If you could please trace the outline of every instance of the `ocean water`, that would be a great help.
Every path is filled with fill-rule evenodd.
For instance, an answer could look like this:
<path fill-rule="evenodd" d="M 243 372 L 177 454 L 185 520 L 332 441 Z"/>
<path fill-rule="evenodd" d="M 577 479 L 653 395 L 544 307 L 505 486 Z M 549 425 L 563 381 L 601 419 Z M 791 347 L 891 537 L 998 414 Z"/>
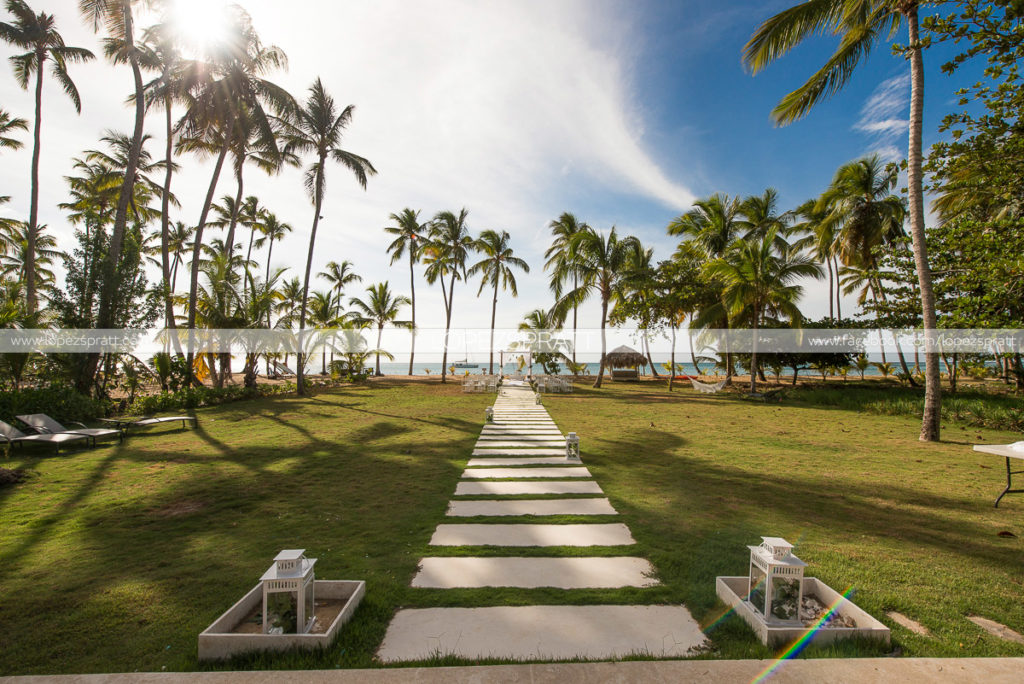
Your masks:
<path fill-rule="evenodd" d="M 409 363 L 381 361 L 381 371 L 386 375 L 408 375 Z M 413 367 L 413 375 L 428 375 L 441 375 L 441 362 L 429 363 L 416 362 Z M 470 360 L 469 364 L 476 364 L 476 368 L 455 368 L 455 374 L 461 376 L 467 372 L 471 375 L 487 374 L 488 370 L 488 361 L 477 362 Z M 698 375 L 692 363 L 680 361 L 677 355 L 677 364 L 682 366 L 681 374 Z M 503 369 L 499 370 L 495 361 L 495 373 L 511 374 L 516 372 L 518 365 L 507 361 Z M 700 370 L 706 375 L 715 375 L 713 363 L 700 363 Z M 587 363 L 586 367 L 589 375 L 597 375 L 599 368 L 599 363 Z M 654 359 L 659 374 L 666 375 L 667 371 L 660 364 L 669 360 Z M 866 377 L 881 375 L 876 368 L 871 367 L 865 373 Z M 540 375 L 544 371 L 539 364 L 534 364 L 530 372 Z M 800 377 L 816 375 L 815 371 L 808 369 L 801 369 Z M 859 372 L 852 368 L 849 378 L 859 378 Z M 562 374 L 568 374 L 567 368 L 563 362 L 559 367 Z M 783 369 L 783 376 L 789 376 L 792 372 L 788 369 Z M 374 366 L 372 357 L 367 363 L 368 368 Z M 773 377 L 769 370 L 765 369 L 766 376 Z M 898 368 L 898 364 L 891 359 L 888 361 Z M 908 364 L 913 368 L 912 360 L 908 358 Z M 650 368 L 643 370 L 650 376 Z"/>

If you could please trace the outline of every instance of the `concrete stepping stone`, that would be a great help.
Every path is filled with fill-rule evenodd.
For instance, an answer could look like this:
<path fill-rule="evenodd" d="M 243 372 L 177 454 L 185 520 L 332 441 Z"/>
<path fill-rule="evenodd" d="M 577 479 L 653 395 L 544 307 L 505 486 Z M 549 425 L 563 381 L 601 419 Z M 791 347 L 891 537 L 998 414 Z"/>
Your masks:
<path fill-rule="evenodd" d="M 920 623 L 905 615 L 896 611 L 887 611 L 886 615 L 896 623 L 916 634 L 923 636 L 931 636 L 930 630 Z"/>
<path fill-rule="evenodd" d="M 473 456 L 556 456 L 558 455 L 565 456 L 565 447 L 560 448 L 513 448 L 509 447 L 501 448 L 474 448 L 471 454 Z"/>
<path fill-rule="evenodd" d="M 590 474 L 586 467 L 578 466 L 569 466 L 565 467 L 550 466 L 546 467 L 527 467 L 479 468 L 465 469 L 460 479 L 523 479 L 546 478 L 589 478 Z"/>
<path fill-rule="evenodd" d="M 421 588 L 458 588 L 503 587 L 531 588 L 550 587 L 565 589 L 639 587 L 655 586 L 659 583 L 651 577 L 655 570 L 646 559 L 630 557 L 591 558 L 451 557 L 429 557 L 421 559 L 419 571 L 413 579 L 411 586 Z"/>
<path fill-rule="evenodd" d="M 560 446 L 565 448 L 565 442 L 560 440 L 548 439 L 541 441 L 522 440 L 516 439 L 507 439 L 505 440 L 482 440 L 477 442 L 476 448 L 527 448 L 550 447 L 556 448 Z"/>
<path fill-rule="evenodd" d="M 570 463 L 564 456 L 543 456 L 541 457 L 513 457 L 491 458 L 474 458 L 469 460 L 466 467 L 490 467 L 516 465 L 566 465 Z"/>
<path fill-rule="evenodd" d="M 478 444 L 487 443 L 494 441 L 508 440 L 512 440 L 520 442 L 551 441 L 557 441 L 557 435 L 542 435 L 528 434 L 508 435 L 504 434 L 498 435 L 482 434 L 479 439 Z"/>
<path fill-rule="evenodd" d="M 521 434 L 553 433 L 562 434 L 558 428 L 553 428 L 542 426 L 494 426 L 488 423 L 482 430 L 482 434 Z"/>
<path fill-rule="evenodd" d="M 979 616 L 969 616 L 966 618 L 990 634 L 1004 640 L 1019 644 L 1024 644 L 1024 636 L 1010 628 L 998 622 Z"/>
<path fill-rule="evenodd" d="M 545 499 L 523 500 L 487 500 L 451 501 L 446 515 L 454 517 L 485 516 L 558 515 L 617 515 L 616 511 L 607 499 L 595 498 L 586 498 L 582 499 Z"/>
<path fill-rule="evenodd" d="M 626 525 L 619 523 L 603 524 L 570 524 L 566 525 L 524 524 L 439 524 L 430 541 L 431 546 L 505 546 L 509 547 L 524 546 L 571 546 L 575 547 L 594 546 L 624 546 L 636 543 Z"/>
<path fill-rule="evenodd" d="M 656 657 L 683 657 L 705 644 L 705 637 L 687 609 L 681 606 L 546 606 L 408 609 L 399 611 L 390 624 L 377 656 L 385 662 L 427 659 L 433 656 L 453 655 L 469 659 L 491 657 L 523 660 L 583 658 L 601 660 L 613 659 L 640 653 Z"/>
<path fill-rule="evenodd" d="M 556 481 L 532 480 L 534 481 L 496 481 L 474 482 L 458 482 L 454 496 L 467 496 L 490 495 L 499 496 L 532 495 L 585 494 L 604 494 L 597 482 L 580 480 Z"/>

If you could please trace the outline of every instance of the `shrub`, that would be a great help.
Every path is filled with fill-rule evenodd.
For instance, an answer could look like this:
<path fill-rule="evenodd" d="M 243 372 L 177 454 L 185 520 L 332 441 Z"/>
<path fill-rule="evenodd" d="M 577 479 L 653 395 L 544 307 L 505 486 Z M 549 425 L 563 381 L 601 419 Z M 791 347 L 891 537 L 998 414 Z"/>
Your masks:
<path fill-rule="evenodd" d="M 54 386 L 16 391 L 0 392 L 0 421 L 13 422 L 16 415 L 39 413 L 45 413 L 60 422 L 95 420 L 108 414 L 110 410 L 110 403 L 93 399 L 76 392 L 72 387 Z"/>
<path fill-rule="evenodd" d="M 295 392 L 295 384 L 288 382 L 282 385 L 258 385 L 254 387 L 236 386 L 227 386 L 222 388 L 204 387 L 196 387 L 184 388 L 177 391 L 139 397 L 128 407 L 127 413 L 133 415 L 147 415 L 167 411 L 198 408 L 205 406 L 212 406 L 237 401 L 291 393 Z"/>

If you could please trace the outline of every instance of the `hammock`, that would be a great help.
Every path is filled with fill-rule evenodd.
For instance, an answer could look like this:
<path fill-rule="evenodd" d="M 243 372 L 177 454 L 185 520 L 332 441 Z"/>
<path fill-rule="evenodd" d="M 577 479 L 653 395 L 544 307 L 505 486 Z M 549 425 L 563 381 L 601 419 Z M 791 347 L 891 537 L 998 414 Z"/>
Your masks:
<path fill-rule="evenodd" d="M 716 393 L 724 387 L 727 381 L 725 379 L 714 384 L 709 384 L 697 381 L 691 377 L 689 379 L 694 389 L 701 393 L 706 393 L 711 394 Z"/>

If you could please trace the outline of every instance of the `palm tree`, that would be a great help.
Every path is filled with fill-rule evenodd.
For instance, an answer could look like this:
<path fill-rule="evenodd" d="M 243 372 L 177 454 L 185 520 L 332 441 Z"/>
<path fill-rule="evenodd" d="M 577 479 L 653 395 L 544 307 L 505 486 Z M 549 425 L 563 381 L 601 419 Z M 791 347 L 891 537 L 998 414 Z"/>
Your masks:
<path fill-rule="evenodd" d="M 806 39 L 828 31 L 840 37 L 840 45 L 824 66 L 811 76 L 805 84 L 782 99 L 772 113 L 777 122 L 784 125 L 803 117 L 819 102 L 830 97 L 847 83 L 857 65 L 880 40 L 892 40 L 901 23 L 907 26 L 907 46 L 901 50 L 909 57 L 911 68 L 911 87 L 908 153 L 908 191 L 911 234 L 926 334 L 937 328 L 934 293 L 926 249 L 922 163 L 922 138 L 924 71 L 918 20 L 920 0 L 809 0 L 784 11 L 761 24 L 744 48 L 743 61 L 755 74 L 790 51 Z M 926 355 L 926 393 L 920 441 L 937 441 L 940 435 L 941 403 L 939 353 L 931 352 Z"/>
<path fill-rule="evenodd" d="M 762 238 L 740 240 L 724 256 L 708 265 L 708 272 L 724 283 L 724 300 L 734 318 L 749 313 L 753 340 L 750 369 L 750 392 L 755 393 L 758 366 L 757 351 L 757 330 L 763 324 L 768 313 L 785 318 L 798 325 L 803 316 L 796 305 L 804 289 L 793 282 L 806 277 L 821 278 L 823 274 L 820 267 L 811 257 L 795 253 L 788 249 L 778 253 L 776 228 L 771 228 Z"/>
<path fill-rule="evenodd" d="M 646 356 L 654 378 L 660 377 L 651 355 L 648 336 L 650 327 L 656 324 L 662 312 L 655 305 L 658 272 L 653 263 L 653 249 L 641 249 L 630 253 L 613 296 L 613 305 L 609 320 L 614 325 L 622 323 L 631 317 L 637 321 L 641 337 L 641 353 Z"/>
<path fill-rule="evenodd" d="M 703 250 L 709 260 L 721 258 L 741 235 L 744 228 L 742 217 L 742 204 L 739 198 L 731 198 L 727 195 L 715 194 L 705 199 L 694 202 L 694 208 L 670 222 L 667 229 L 669 234 L 687 237 Z M 728 328 L 730 322 L 723 306 L 712 305 L 704 310 L 701 317 L 708 324 Z M 734 372 L 733 354 L 726 345 L 726 384 L 731 385 Z M 717 316 L 709 316 L 708 313 L 717 313 Z"/>
<path fill-rule="evenodd" d="M 740 222 L 740 226 L 745 230 L 743 239 L 748 240 L 752 239 L 759 240 L 773 230 L 776 237 L 776 249 L 781 250 L 788 249 L 789 245 L 786 238 L 791 232 L 790 225 L 793 215 L 789 212 L 778 213 L 778 192 L 773 188 L 767 188 L 762 195 L 752 195 L 745 198 L 740 205 L 740 213 L 743 218 Z"/>
<path fill-rule="evenodd" d="M 513 344 L 511 348 L 522 348 L 530 351 L 534 362 L 541 365 L 545 373 L 554 374 L 558 372 L 557 362 L 560 357 L 574 365 L 572 361 L 566 356 L 565 351 L 570 345 L 569 341 L 554 336 L 561 330 L 561 324 L 551 310 L 535 309 L 527 313 L 517 329 L 529 333 L 529 342 Z"/>
<path fill-rule="evenodd" d="M 322 278 L 332 285 L 332 289 L 334 293 L 339 315 L 342 303 L 343 292 L 345 287 L 355 282 L 362 282 L 362 277 L 354 272 L 354 265 L 348 259 L 341 262 L 329 261 L 324 270 L 317 275 Z"/>
<path fill-rule="evenodd" d="M 864 381 L 865 371 L 870 367 L 871 363 L 865 354 L 859 354 L 854 360 L 853 366 L 859 371 L 861 380 Z"/>
<path fill-rule="evenodd" d="M 286 91 L 263 78 L 268 71 L 286 66 L 287 58 L 279 48 L 263 44 L 253 28 L 249 16 L 236 5 L 232 13 L 231 35 L 195 84 L 191 84 L 187 110 L 179 125 L 184 139 L 180 148 L 202 154 L 217 154 L 214 168 L 196 228 L 190 282 L 188 327 L 195 327 L 195 300 L 203 235 L 222 168 L 228 153 L 234 150 L 238 140 L 236 129 L 247 136 L 253 130 L 259 131 L 259 139 L 271 144 L 276 135 L 270 107 L 279 114 L 289 113 L 296 108 L 294 100 Z"/>
<path fill-rule="evenodd" d="M 639 241 L 631 236 L 620 239 L 613 226 L 607 235 L 588 228 L 575 235 L 570 242 L 568 258 L 577 265 L 579 276 L 579 285 L 561 298 L 556 305 L 556 312 L 561 313 L 567 312 L 569 308 L 583 303 L 593 294 L 597 294 L 601 300 L 601 357 L 599 371 L 593 387 L 601 388 L 606 359 L 606 328 L 609 302 L 618 286 L 619 279 L 631 257 L 631 253 L 642 249 Z"/>
<path fill-rule="evenodd" d="M 350 121 L 355 107 L 349 104 L 341 112 L 337 110 L 334 99 L 327 93 L 319 77 L 310 89 L 310 95 L 305 104 L 295 112 L 295 121 L 286 128 L 287 149 L 289 153 L 313 152 L 317 159 L 305 172 L 305 186 L 314 204 L 314 214 L 310 237 L 299 323 L 300 331 L 304 328 L 306 303 L 315 245 L 316 234 L 326 186 L 326 163 L 328 158 L 341 164 L 352 172 L 360 186 L 365 190 L 368 176 L 377 173 L 369 160 L 340 148 L 342 136 Z M 298 391 L 301 396 L 305 394 L 302 369 L 303 363 L 298 361 Z"/>
<path fill-rule="evenodd" d="M 0 109 L 0 149 L 8 149 L 17 150 L 23 147 L 23 143 L 19 140 L 10 136 L 17 130 L 25 131 L 29 130 L 27 120 L 15 117 L 13 119 L 8 112 Z"/>
<path fill-rule="evenodd" d="M 440 280 L 446 315 L 446 325 L 443 350 L 441 382 L 446 383 L 448 343 L 453 309 L 454 285 L 456 280 L 466 278 L 466 260 L 470 252 L 476 248 L 476 243 L 470 235 L 466 222 L 469 213 L 464 207 L 457 216 L 453 212 L 443 211 L 436 214 L 431 224 L 428 244 L 422 247 L 424 251 L 424 261 L 428 264 L 425 273 L 428 284 L 432 284 Z M 445 292 L 445 276 L 450 277 L 448 291 Z"/>
<path fill-rule="evenodd" d="M 384 227 L 385 231 L 396 236 L 394 240 L 387 248 L 387 252 L 391 254 L 391 264 L 396 263 L 407 251 L 409 259 L 411 298 L 411 344 L 409 366 L 409 375 L 413 374 L 416 332 L 415 282 L 414 267 L 420 258 L 420 250 L 429 229 L 429 224 L 419 224 L 419 210 L 415 211 L 410 208 L 405 208 L 399 214 L 391 213 L 389 219 L 397 225 Z"/>
<path fill-rule="evenodd" d="M 829 286 L 829 320 L 842 319 L 841 310 L 841 291 L 835 286 L 838 275 L 838 260 L 835 227 L 834 223 L 827 221 L 828 210 L 818 208 L 818 200 L 810 199 L 798 206 L 794 213 L 798 220 L 792 227 L 793 234 L 805 234 L 792 245 L 796 249 L 808 249 L 817 260 L 827 266 Z"/>
<path fill-rule="evenodd" d="M 289 233 L 294 229 L 288 224 L 280 221 L 275 214 L 268 212 L 263 218 L 263 236 L 257 240 L 256 247 L 261 247 L 264 240 L 269 241 L 267 257 L 267 279 L 269 280 L 270 267 L 273 247 L 275 241 L 280 241 Z"/>
<path fill-rule="evenodd" d="M 172 275 L 172 261 L 170 203 L 173 168 L 175 133 L 172 117 L 173 104 L 185 100 L 190 73 L 198 67 L 195 63 L 183 59 L 167 24 L 158 24 L 146 30 L 140 50 L 140 66 L 160 74 L 144 86 L 147 108 L 159 104 L 163 105 L 165 137 L 164 168 L 165 174 L 161 197 L 160 263 L 164 284 L 164 300 L 165 326 L 172 329 L 176 326 L 174 315 Z M 180 353 L 176 336 L 172 336 L 175 341 L 176 350 Z"/>
<path fill-rule="evenodd" d="M 45 64 L 49 59 L 51 73 L 71 100 L 77 112 L 81 113 L 81 102 L 78 90 L 67 70 L 68 63 L 94 60 L 94 53 L 84 48 L 66 46 L 62 36 L 57 30 L 54 16 L 41 12 L 37 14 L 22 0 L 6 0 L 5 9 L 14 16 L 14 23 L 0 22 L 0 39 L 18 49 L 28 52 L 10 57 L 18 84 L 27 91 L 31 78 L 35 76 L 35 112 L 31 169 L 31 190 L 30 211 L 26 231 L 27 244 L 25 256 L 28 260 L 25 285 L 26 310 L 30 315 L 36 311 L 37 289 L 35 270 L 30 262 L 35 258 L 39 209 L 39 170 L 41 143 L 43 74 Z"/>
<path fill-rule="evenodd" d="M 35 272 L 32 275 L 39 285 L 40 291 L 48 291 L 54 280 L 54 274 L 51 268 L 54 261 L 63 254 L 58 250 L 56 240 L 53 235 L 46 234 L 47 225 L 39 226 L 36 237 L 34 252 L 30 252 L 28 245 L 28 225 L 23 222 L 14 222 L 5 238 L 6 252 L 0 256 L 0 280 L 12 280 L 19 283 L 25 283 L 29 277 L 29 269 Z"/>
<path fill-rule="evenodd" d="M 308 313 L 310 322 L 314 328 L 324 329 L 334 327 L 339 324 L 341 318 L 339 298 L 332 289 L 325 292 L 315 290 L 309 298 L 308 305 L 309 309 Z M 326 362 L 327 354 L 325 346 L 322 352 L 322 375 L 326 375 Z"/>
<path fill-rule="evenodd" d="M 371 286 L 367 288 L 368 300 L 364 301 L 358 298 L 351 298 L 350 303 L 358 312 L 353 319 L 356 323 L 365 325 L 376 324 L 378 329 L 377 350 L 381 349 L 382 332 L 385 324 L 390 323 L 396 327 L 409 329 L 412 325 L 412 321 L 397 320 L 402 306 L 411 304 L 411 300 L 403 295 L 396 295 L 390 291 L 388 280 Z M 380 364 L 380 351 L 376 355 L 376 367 L 375 374 L 378 378 L 382 375 Z"/>
<path fill-rule="evenodd" d="M 565 211 L 560 217 L 549 224 L 554 239 L 551 245 L 545 253 L 545 270 L 551 270 L 551 277 L 550 286 L 557 301 L 562 296 L 564 288 L 571 276 L 573 289 L 577 289 L 578 285 L 579 275 L 569 257 L 569 245 L 575 235 L 589 228 L 587 224 L 578 220 L 574 214 Z M 578 318 L 578 307 L 573 305 L 573 315 L 572 364 L 576 364 L 575 348 L 576 344 L 576 333 Z"/>
<path fill-rule="evenodd" d="M 492 315 L 490 341 L 489 374 L 493 374 L 494 333 L 496 318 L 496 308 L 499 284 L 504 289 L 510 290 L 514 298 L 518 296 L 517 285 L 512 268 L 519 268 L 528 274 L 530 270 L 528 264 L 522 259 L 514 256 L 510 243 L 510 234 L 506 231 L 483 230 L 476 243 L 476 250 L 483 254 L 484 258 L 469 269 L 467 276 L 481 274 L 482 278 L 478 294 L 478 298 L 486 286 L 493 284 Z"/>
<path fill-rule="evenodd" d="M 98 325 L 105 328 L 113 327 L 116 305 L 114 301 L 118 284 L 117 273 L 128 222 L 129 204 L 134 195 L 134 186 L 144 138 L 145 96 L 141 70 L 145 52 L 136 47 L 133 6 L 142 0 L 79 0 L 79 8 L 83 16 L 93 24 L 94 31 L 98 31 L 101 24 L 106 27 L 109 37 L 105 43 L 105 55 L 116 64 L 129 64 L 132 70 L 134 89 L 135 121 L 121 189 L 115 214 L 113 227 L 103 267 L 105 276 L 100 298 Z M 99 363 L 99 354 L 91 356 L 90 365 L 94 369 Z"/>

